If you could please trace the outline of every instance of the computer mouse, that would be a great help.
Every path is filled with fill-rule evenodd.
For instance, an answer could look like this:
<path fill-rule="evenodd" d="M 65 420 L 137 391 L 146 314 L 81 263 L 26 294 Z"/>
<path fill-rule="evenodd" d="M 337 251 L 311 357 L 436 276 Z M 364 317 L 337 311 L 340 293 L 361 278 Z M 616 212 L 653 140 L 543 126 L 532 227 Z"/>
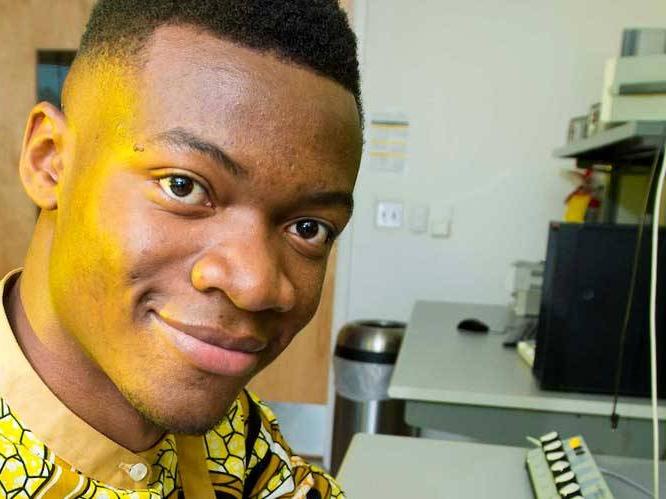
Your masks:
<path fill-rule="evenodd" d="M 472 318 L 468 318 L 463 320 L 459 322 L 457 327 L 460 332 L 483 333 L 487 333 L 490 329 L 488 325 L 481 321 L 477 319 Z"/>

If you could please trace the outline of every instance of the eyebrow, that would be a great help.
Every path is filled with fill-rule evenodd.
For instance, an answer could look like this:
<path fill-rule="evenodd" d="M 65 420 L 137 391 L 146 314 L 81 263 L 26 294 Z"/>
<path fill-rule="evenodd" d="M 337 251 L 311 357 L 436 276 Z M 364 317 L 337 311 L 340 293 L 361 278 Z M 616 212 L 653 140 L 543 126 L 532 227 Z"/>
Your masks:
<path fill-rule="evenodd" d="M 148 142 L 155 142 L 164 143 L 179 148 L 189 149 L 198 152 L 207 156 L 230 172 L 234 176 L 248 177 L 248 170 L 230 158 L 228 154 L 218 146 L 210 142 L 183 128 L 178 127 L 160 133 L 152 137 Z"/>
<path fill-rule="evenodd" d="M 297 199 L 297 204 L 302 204 L 320 206 L 338 206 L 342 205 L 347 211 L 350 216 L 353 212 L 354 204 L 352 193 L 341 191 L 325 191 L 305 194 Z"/>
<path fill-rule="evenodd" d="M 181 127 L 177 127 L 158 134 L 150 138 L 148 142 L 155 142 L 164 143 L 179 148 L 187 148 L 206 155 L 229 171 L 232 175 L 247 177 L 249 174 L 248 170 L 230 158 L 224 150 L 212 143 Z M 354 206 L 353 197 L 351 193 L 343 191 L 325 191 L 306 194 L 298 199 L 298 203 L 320 206 L 329 206 L 342 205 L 351 217 Z"/>

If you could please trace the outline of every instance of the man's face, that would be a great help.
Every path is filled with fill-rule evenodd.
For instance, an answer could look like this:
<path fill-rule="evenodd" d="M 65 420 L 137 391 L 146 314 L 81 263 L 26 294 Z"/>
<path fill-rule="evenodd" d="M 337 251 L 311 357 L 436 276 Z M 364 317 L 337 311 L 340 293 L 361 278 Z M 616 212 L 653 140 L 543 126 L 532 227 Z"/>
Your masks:
<path fill-rule="evenodd" d="M 159 28 L 142 56 L 147 60 L 137 77 L 101 90 L 93 100 L 98 109 L 73 109 L 82 118 L 70 121 L 76 141 L 74 160 L 60 180 L 56 224 L 50 261 L 50 289 L 58 320 L 133 405 L 151 420 L 174 431 L 198 433 L 217 423 L 248 379 L 273 360 L 312 317 L 317 307 L 332 239 L 349 221 L 351 195 L 357 172 L 362 142 L 354 97 L 339 85 L 311 71 L 183 27 Z"/>

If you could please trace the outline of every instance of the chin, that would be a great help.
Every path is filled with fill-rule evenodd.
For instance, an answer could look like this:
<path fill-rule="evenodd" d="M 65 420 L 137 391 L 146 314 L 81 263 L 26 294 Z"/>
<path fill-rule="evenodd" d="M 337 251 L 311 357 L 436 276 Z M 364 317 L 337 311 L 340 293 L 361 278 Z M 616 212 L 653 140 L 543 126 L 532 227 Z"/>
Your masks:
<path fill-rule="evenodd" d="M 169 433 L 187 435 L 199 436 L 203 435 L 217 427 L 224 418 L 225 412 L 222 416 L 217 415 L 214 419 L 206 416 L 194 417 L 187 419 L 180 417 L 170 417 L 167 415 L 156 415 L 152 416 L 147 414 L 141 414 L 152 423 L 162 428 Z"/>
<path fill-rule="evenodd" d="M 229 409 L 234 402 L 237 394 L 232 397 L 224 397 L 209 390 L 205 397 L 184 397 L 172 398 L 166 395 L 157 403 L 148 402 L 143 398 L 130 393 L 125 393 L 125 397 L 146 421 L 171 433 L 190 435 L 202 435 L 216 427 L 225 417 Z M 189 393 L 185 389 L 183 393 Z"/>

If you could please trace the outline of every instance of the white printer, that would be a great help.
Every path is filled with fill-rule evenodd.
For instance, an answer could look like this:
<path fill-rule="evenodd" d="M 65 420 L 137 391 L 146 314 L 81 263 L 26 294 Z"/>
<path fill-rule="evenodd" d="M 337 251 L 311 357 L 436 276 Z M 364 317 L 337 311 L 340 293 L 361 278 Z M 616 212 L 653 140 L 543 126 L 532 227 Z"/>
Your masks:
<path fill-rule="evenodd" d="M 605 69 L 600 116 L 601 123 L 613 123 L 631 121 L 666 121 L 666 29 L 625 30 L 621 57 L 608 60 Z"/>

